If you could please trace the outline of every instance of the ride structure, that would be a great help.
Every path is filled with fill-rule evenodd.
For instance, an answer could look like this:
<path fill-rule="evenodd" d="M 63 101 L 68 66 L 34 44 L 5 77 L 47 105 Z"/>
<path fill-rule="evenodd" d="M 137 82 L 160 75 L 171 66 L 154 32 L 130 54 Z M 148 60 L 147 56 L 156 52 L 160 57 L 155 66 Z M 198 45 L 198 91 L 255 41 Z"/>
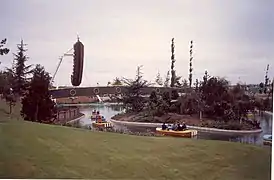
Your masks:
<path fill-rule="evenodd" d="M 84 57 L 84 46 L 79 40 L 79 36 L 78 39 L 76 43 L 74 45 L 74 59 L 73 72 L 71 76 L 71 82 L 73 86 L 79 86 L 81 84 L 82 80 L 83 69 Z"/>
<path fill-rule="evenodd" d="M 126 86 L 109 86 L 83 87 L 79 87 L 82 81 L 83 72 L 84 64 L 84 47 L 83 43 L 79 39 L 77 36 L 77 42 L 73 46 L 73 47 L 66 52 L 59 58 L 59 62 L 51 80 L 51 84 L 53 83 L 59 69 L 62 63 L 64 58 L 68 56 L 73 57 L 73 68 L 71 77 L 71 81 L 72 87 L 58 87 L 50 89 L 50 93 L 53 99 L 62 98 L 69 98 L 73 100 L 80 96 L 93 97 L 97 97 L 100 103 L 104 101 L 104 97 L 109 97 L 110 95 L 121 98 L 123 94 L 127 92 Z M 167 87 L 146 87 L 142 89 L 142 95 L 149 95 L 152 91 L 156 91 L 157 93 L 166 92 L 170 92 L 173 90 L 177 90 L 179 94 L 187 92 L 187 88 Z"/>
<path fill-rule="evenodd" d="M 64 58 L 64 57 L 68 56 L 73 57 L 73 69 L 71 77 L 71 83 L 73 87 L 81 85 L 83 72 L 84 60 L 84 46 L 82 42 L 80 42 L 79 37 L 77 37 L 77 41 L 72 48 L 65 53 L 59 58 L 59 62 L 51 80 L 51 82 L 52 84 L 54 80 L 62 62 Z M 73 53 L 72 51 L 73 49 Z"/>

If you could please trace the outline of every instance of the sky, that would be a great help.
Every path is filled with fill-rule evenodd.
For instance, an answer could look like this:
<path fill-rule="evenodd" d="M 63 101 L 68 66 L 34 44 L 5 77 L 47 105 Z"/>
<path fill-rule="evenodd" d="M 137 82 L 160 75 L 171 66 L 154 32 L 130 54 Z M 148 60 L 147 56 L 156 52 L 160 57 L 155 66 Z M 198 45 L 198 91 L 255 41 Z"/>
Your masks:
<path fill-rule="evenodd" d="M 81 86 L 93 86 L 97 84 L 104 86 L 116 77 L 135 78 L 137 66 L 141 64 L 145 79 L 153 82 L 158 72 L 164 77 L 170 68 L 171 60 L 171 39 L 175 38 L 175 66 L 176 74 L 186 79 L 188 78 L 189 64 L 189 51 L 190 41 L 193 40 L 193 79 L 201 79 L 206 69 L 212 76 L 226 77 L 232 84 L 239 82 L 256 83 L 264 81 L 266 66 L 270 64 L 269 77 L 274 78 L 274 0 L 268 0 L 261 1 L 255 0 L 141 0 L 57 0 L 1 0 L 0 33 L 0 39 L 8 38 L 7 47 L 12 50 L 8 55 L 0 57 L 0 70 L 10 66 L 13 59 L 12 53 L 17 53 L 16 45 L 22 38 L 27 45 L 28 64 L 42 64 L 49 73 L 53 74 L 56 69 L 60 56 L 73 47 L 78 35 L 85 48 L 83 80 Z M 72 71 L 73 57 L 65 57 L 54 81 L 56 86 L 71 85 L 70 78 Z"/>

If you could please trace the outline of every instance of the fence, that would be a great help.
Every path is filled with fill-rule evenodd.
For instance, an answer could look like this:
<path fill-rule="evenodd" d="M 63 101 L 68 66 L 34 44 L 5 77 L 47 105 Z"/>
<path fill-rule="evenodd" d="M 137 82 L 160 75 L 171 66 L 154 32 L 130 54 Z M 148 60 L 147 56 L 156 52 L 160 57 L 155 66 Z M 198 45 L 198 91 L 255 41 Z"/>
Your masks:
<path fill-rule="evenodd" d="M 55 122 L 55 123 L 60 124 L 62 124 L 74 119 L 75 119 L 81 116 L 82 114 L 80 112 L 79 108 L 75 107 L 71 108 L 62 108 L 58 109 L 57 116 Z"/>

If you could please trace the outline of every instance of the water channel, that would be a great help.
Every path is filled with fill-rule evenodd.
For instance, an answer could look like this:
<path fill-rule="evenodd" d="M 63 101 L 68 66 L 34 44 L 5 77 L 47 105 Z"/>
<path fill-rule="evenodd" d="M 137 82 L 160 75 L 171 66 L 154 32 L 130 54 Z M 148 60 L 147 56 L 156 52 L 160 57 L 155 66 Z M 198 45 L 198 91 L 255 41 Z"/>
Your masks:
<path fill-rule="evenodd" d="M 263 144 L 262 137 L 263 135 L 268 134 L 272 134 L 272 115 L 266 114 L 262 115 L 264 116 L 259 117 L 260 119 L 261 125 L 260 125 L 263 131 L 263 132 L 258 134 L 240 135 L 242 136 L 236 135 L 223 135 L 205 132 L 199 132 L 198 135 L 197 139 L 203 139 L 220 140 L 237 142 L 261 145 Z M 85 117 L 80 120 L 80 124 L 83 126 L 87 126 L 92 124 L 90 123 L 92 123 L 90 119 L 91 112 L 95 109 L 101 111 L 99 112 L 107 118 L 105 119 L 109 119 L 116 114 L 122 112 L 123 108 L 119 105 L 115 104 L 93 104 L 86 105 L 80 107 L 80 110 L 84 115 L 85 113 Z M 134 132 L 135 131 L 147 131 L 147 129 L 141 128 L 130 128 L 129 130 Z M 114 128 L 118 129 L 124 128 L 126 127 L 121 127 L 115 126 Z"/>

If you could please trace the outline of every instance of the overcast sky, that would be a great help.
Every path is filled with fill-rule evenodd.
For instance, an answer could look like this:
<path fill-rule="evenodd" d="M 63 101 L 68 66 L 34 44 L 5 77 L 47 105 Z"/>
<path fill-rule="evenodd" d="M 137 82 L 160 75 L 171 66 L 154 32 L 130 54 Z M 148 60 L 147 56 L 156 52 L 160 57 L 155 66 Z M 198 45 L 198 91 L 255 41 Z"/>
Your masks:
<path fill-rule="evenodd" d="M 176 73 L 184 78 L 188 78 L 189 60 L 189 41 L 194 40 L 193 57 L 194 79 L 201 78 L 206 69 L 210 75 L 226 77 L 231 83 L 236 83 L 240 80 L 247 83 L 258 83 L 264 80 L 266 65 L 270 64 L 269 76 L 274 77 L 274 0 L 268 0 L 165 0 L 51 0 L 1 0 L 1 16 L 0 39 L 8 38 L 8 46 L 12 52 L 16 52 L 16 46 L 22 37 L 27 45 L 29 59 L 28 64 L 42 64 L 48 72 L 53 74 L 57 66 L 59 56 L 71 48 L 75 42 L 78 33 L 85 47 L 85 58 L 83 80 L 81 86 L 87 86 L 96 85 L 97 81 L 101 85 L 105 85 L 116 77 L 127 77 L 134 78 L 137 65 L 143 65 L 144 77 L 149 80 L 154 80 L 158 70 L 163 77 L 170 68 L 170 59 L 171 55 L 170 48 L 171 39 L 175 37 L 175 65 Z M 66 57 L 63 62 L 55 80 L 56 85 L 70 85 L 70 76 L 72 72 L 72 57 Z M 1 56 L 1 69 L 11 64 L 13 57 L 11 52 L 8 56 Z"/>

